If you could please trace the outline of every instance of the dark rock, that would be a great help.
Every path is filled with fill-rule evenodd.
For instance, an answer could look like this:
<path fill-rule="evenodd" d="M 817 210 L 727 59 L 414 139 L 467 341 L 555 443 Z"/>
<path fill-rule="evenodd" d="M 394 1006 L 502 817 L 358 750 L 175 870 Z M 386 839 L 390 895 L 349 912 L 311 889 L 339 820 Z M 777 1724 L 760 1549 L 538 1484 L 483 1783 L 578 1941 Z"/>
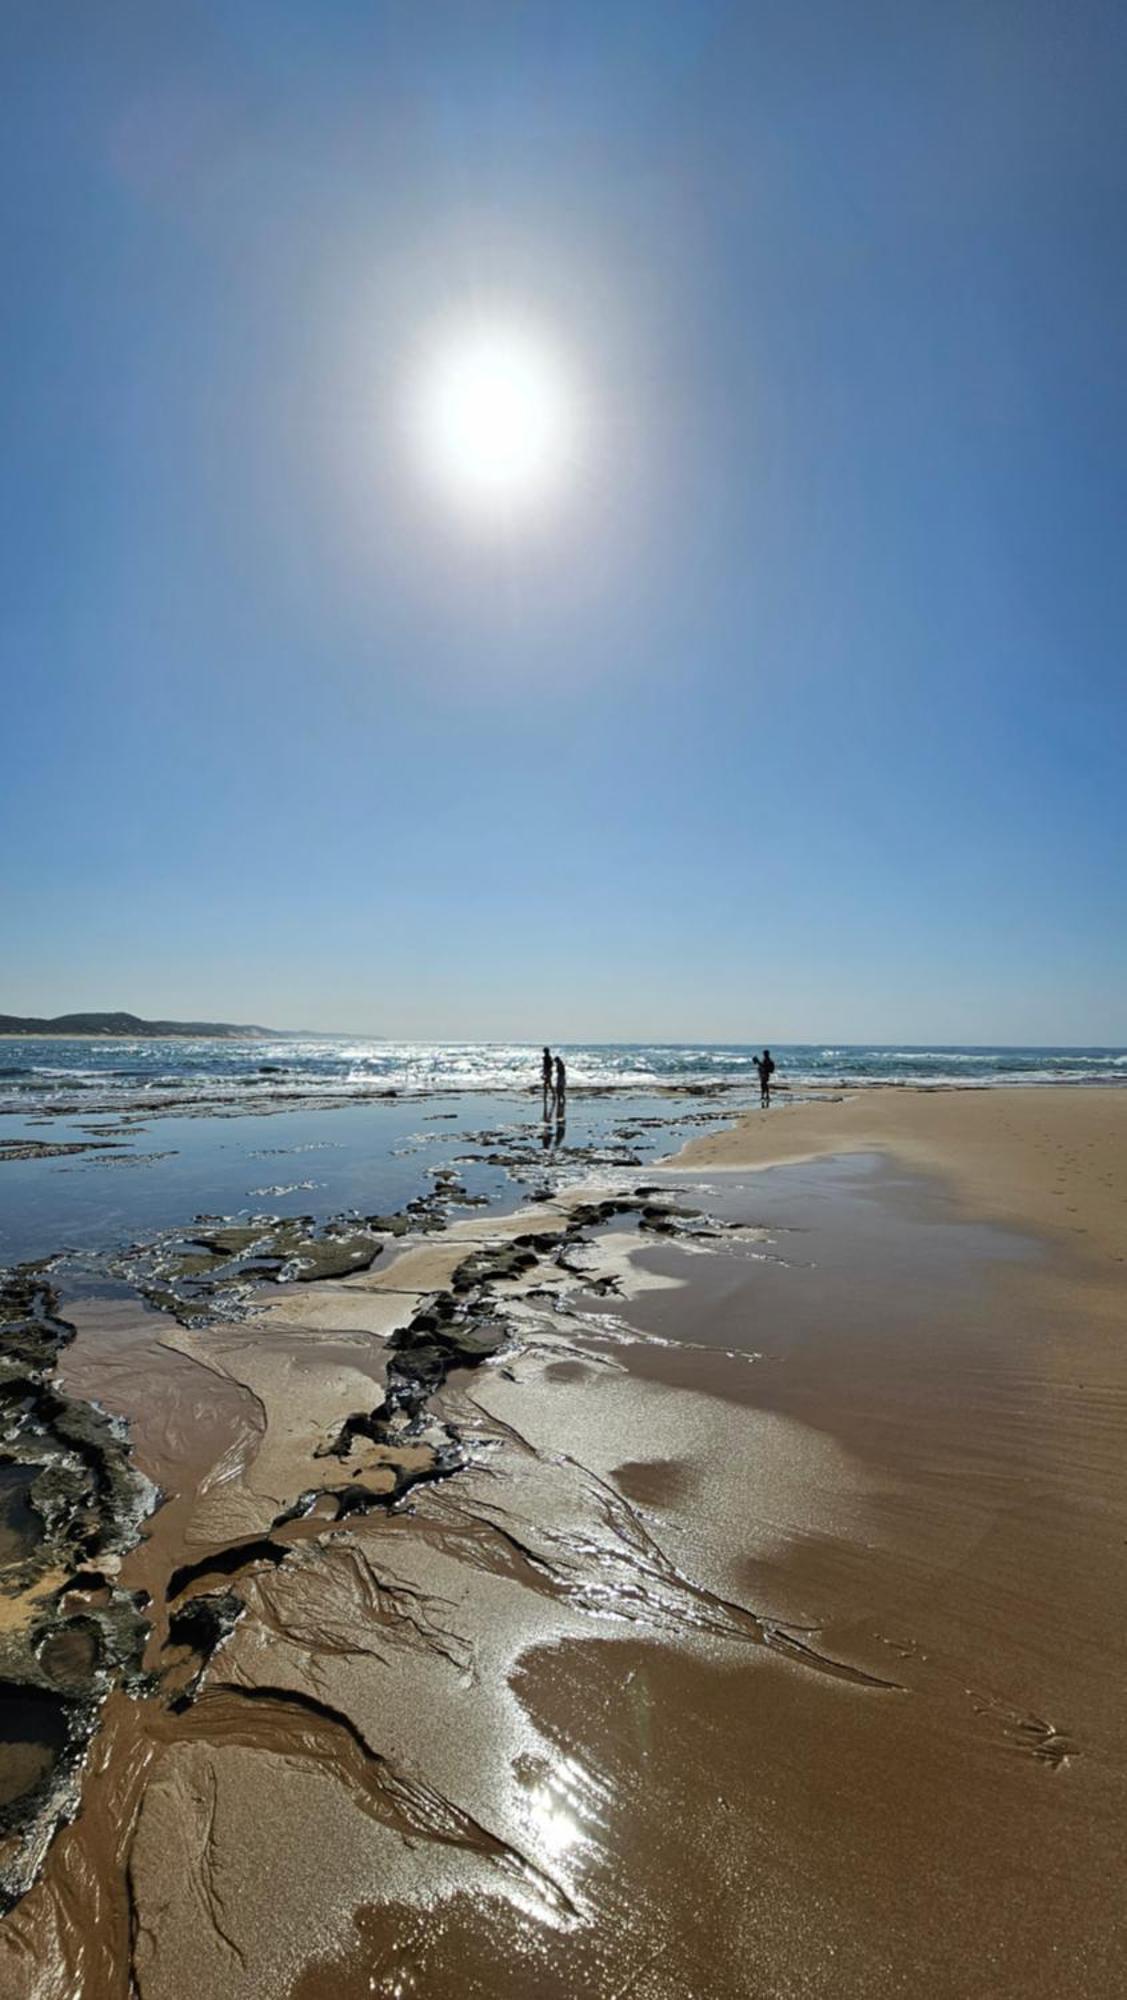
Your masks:
<path fill-rule="evenodd" d="M 210 1575 L 233 1575 L 254 1563 L 267 1562 L 276 1565 L 286 1560 L 290 1552 L 287 1547 L 267 1537 L 257 1537 L 244 1541 L 226 1545 L 191 1563 L 180 1566 L 170 1576 L 166 1589 L 166 1600 L 171 1601 L 182 1593 L 191 1583 Z"/>
<path fill-rule="evenodd" d="M 170 1645 L 187 1647 L 206 1662 L 216 1648 L 233 1630 L 244 1607 L 242 1599 L 232 1590 L 195 1595 L 171 1614 L 169 1621 L 168 1636 Z"/>
<path fill-rule="evenodd" d="M 63 1393 L 52 1374 L 60 1349 L 74 1335 L 43 1272 L 27 1268 L 0 1276 L 0 1429 L 10 1497 L 23 1495 L 41 1530 L 16 1548 L 5 1569 L 5 1584 L 15 1603 L 0 1630 L 0 1833 L 6 1836 L 0 1856 L 0 1907 L 9 1907 L 30 1884 L 54 1827 L 76 1809 L 81 1756 L 98 1722 L 101 1702 L 112 1685 L 139 1688 L 146 1624 L 131 1596 L 109 1580 L 101 1562 L 132 1545 L 155 1491 L 131 1466 L 124 1425 L 93 1406 Z M 34 1594 L 40 1579 L 60 1573 L 71 1580 L 47 1596 Z"/>

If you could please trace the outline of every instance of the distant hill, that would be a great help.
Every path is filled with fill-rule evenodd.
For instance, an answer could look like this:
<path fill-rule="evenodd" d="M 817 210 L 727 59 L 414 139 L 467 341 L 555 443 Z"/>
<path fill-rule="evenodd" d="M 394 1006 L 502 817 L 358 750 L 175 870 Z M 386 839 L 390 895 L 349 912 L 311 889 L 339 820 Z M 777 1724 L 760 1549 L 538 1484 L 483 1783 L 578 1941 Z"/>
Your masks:
<path fill-rule="evenodd" d="M 84 1036 L 136 1038 L 160 1038 L 172 1036 L 229 1039 L 271 1038 L 282 1032 L 256 1025 L 211 1022 L 157 1021 L 145 1020 L 126 1012 L 96 1013 L 70 1013 L 52 1019 L 0 1015 L 0 1035 L 56 1036 L 61 1037 Z"/>

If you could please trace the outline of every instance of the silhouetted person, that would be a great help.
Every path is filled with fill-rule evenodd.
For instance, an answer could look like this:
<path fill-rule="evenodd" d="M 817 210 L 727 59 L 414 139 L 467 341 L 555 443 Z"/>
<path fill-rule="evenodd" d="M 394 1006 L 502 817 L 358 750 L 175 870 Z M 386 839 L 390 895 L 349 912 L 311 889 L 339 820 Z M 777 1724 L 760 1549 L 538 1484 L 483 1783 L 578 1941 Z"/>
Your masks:
<path fill-rule="evenodd" d="M 544 1046 L 542 1057 L 542 1077 L 543 1115 L 546 1120 L 549 1113 L 549 1106 L 553 1093 L 553 1062 L 550 1047 Z"/>
<path fill-rule="evenodd" d="M 759 1077 L 761 1096 L 761 1108 L 768 1108 L 770 1103 L 771 1079 L 776 1067 L 769 1050 L 765 1048 L 761 1057 L 755 1058 L 755 1067 Z"/>
<path fill-rule="evenodd" d="M 555 1096 L 557 1121 L 563 1119 L 566 1115 L 566 1102 L 567 1080 L 566 1069 L 562 1058 L 557 1056 L 554 1063 L 555 1075 Z"/>

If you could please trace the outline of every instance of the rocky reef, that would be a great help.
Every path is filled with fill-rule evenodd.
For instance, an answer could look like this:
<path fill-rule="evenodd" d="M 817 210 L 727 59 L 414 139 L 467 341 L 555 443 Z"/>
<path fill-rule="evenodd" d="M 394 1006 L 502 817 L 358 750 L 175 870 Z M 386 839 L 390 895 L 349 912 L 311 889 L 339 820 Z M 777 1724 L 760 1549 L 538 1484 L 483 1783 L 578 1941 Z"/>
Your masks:
<path fill-rule="evenodd" d="M 539 1209 L 531 1216 L 451 1223 L 448 1209 L 468 1200 L 455 1170 L 440 1169 L 431 1192 L 395 1214 L 331 1218 L 198 1218 L 188 1231 L 132 1248 L 117 1265 L 151 1309 L 155 1345 L 225 1381 L 257 1410 L 253 1448 L 216 1483 L 204 1476 L 193 1501 L 194 1467 L 170 1469 L 185 1484 L 189 1540 L 163 1526 L 171 1509 L 157 1511 L 124 1586 L 121 1565 L 162 1496 L 131 1461 L 127 1423 L 60 1387 L 56 1366 L 75 1329 L 61 1314 L 49 1267 L 25 1265 L 0 1280 L 0 1769 L 0 1905 L 9 1909 L 33 1883 L 56 1829 L 76 1812 L 83 1762 L 109 1692 L 118 1688 L 139 1698 L 133 1729 L 156 1734 L 192 1711 L 209 1685 L 209 1670 L 272 1573 L 305 1568 L 325 1535 L 373 1509 L 396 1509 L 411 1492 L 466 1470 L 474 1448 L 438 1403 L 449 1375 L 503 1359 L 514 1341 L 513 1305 L 549 1283 L 574 1282 L 584 1239 L 619 1218 L 656 1237 L 706 1226 L 698 1215 L 651 1187 Z M 354 1383 L 377 1391 L 359 1406 L 346 1400 Z M 372 1268 L 391 1250 L 386 1277 Z"/>
<path fill-rule="evenodd" d="M 153 1490 L 131 1464 L 125 1427 L 95 1407 L 65 1394 L 52 1379 L 57 1356 L 74 1331 L 59 1315 L 57 1298 L 43 1269 L 22 1266 L 0 1280 L 0 1906 L 9 1908 L 31 1881 L 56 1825 L 76 1809 L 79 1767 L 106 1695 L 114 1684 L 138 1684 L 145 1633 L 144 1605 L 117 1582 L 120 1564 L 154 1498 Z"/>
<path fill-rule="evenodd" d="M 288 1218 L 265 1214 L 238 1221 L 218 1216 L 199 1216 L 189 1231 L 175 1231 L 131 1248 L 115 1260 L 114 1268 L 151 1305 L 189 1324 L 217 1316 L 236 1317 L 263 1282 L 304 1284 L 354 1276 L 370 1268 L 388 1244 L 410 1231 L 424 1232 L 443 1228 L 440 1192 L 414 1200 L 404 1210 L 387 1214 L 333 1216 L 321 1225 L 311 1214 Z"/>

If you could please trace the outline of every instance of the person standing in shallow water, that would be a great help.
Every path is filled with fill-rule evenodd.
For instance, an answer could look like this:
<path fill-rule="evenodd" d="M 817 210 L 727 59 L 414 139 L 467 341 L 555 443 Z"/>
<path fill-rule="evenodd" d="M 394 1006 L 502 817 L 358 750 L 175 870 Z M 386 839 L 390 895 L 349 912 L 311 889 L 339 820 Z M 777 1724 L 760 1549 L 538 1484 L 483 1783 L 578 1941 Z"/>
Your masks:
<path fill-rule="evenodd" d="M 562 1119 L 566 1114 L 566 1102 L 567 1080 L 566 1069 L 562 1058 L 556 1056 L 555 1063 L 555 1086 L 556 1114 L 558 1119 Z"/>
<path fill-rule="evenodd" d="M 550 1048 L 545 1044 L 542 1055 L 542 1078 L 543 1114 L 546 1121 L 549 1114 L 549 1108 L 553 1093 L 552 1079 L 553 1075 L 553 1061 Z"/>
<path fill-rule="evenodd" d="M 771 1079 L 776 1067 L 769 1050 L 765 1048 L 761 1057 L 755 1058 L 755 1066 L 759 1077 L 761 1096 L 760 1100 L 761 1108 L 770 1108 Z"/>

